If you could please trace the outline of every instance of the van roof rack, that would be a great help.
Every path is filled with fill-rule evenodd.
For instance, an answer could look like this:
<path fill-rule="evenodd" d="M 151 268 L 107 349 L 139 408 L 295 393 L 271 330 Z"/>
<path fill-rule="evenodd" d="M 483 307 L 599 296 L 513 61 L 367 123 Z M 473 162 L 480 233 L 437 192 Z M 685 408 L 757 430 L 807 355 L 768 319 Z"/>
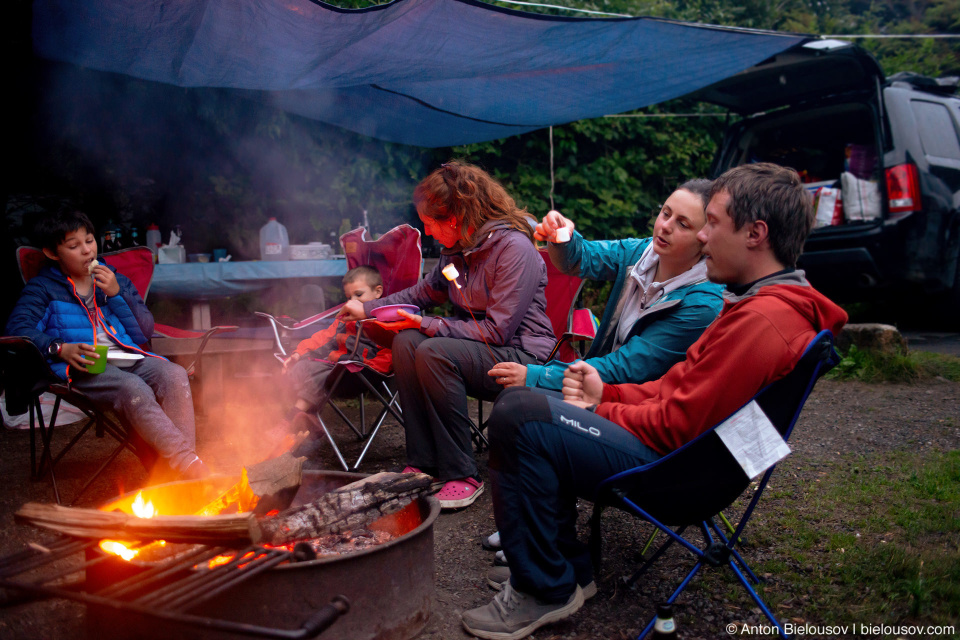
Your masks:
<path fill-rule="evenodd" d="M 947 76 L 939 78 L 934 78 L 907 71 L 902 71 L 887 77 L 887 81 L 892 84 L 905 84 L 914 89 L 937 94 L 948 96 L 956 94 L 960 85 L 960 77 L 956 76 Z"/>

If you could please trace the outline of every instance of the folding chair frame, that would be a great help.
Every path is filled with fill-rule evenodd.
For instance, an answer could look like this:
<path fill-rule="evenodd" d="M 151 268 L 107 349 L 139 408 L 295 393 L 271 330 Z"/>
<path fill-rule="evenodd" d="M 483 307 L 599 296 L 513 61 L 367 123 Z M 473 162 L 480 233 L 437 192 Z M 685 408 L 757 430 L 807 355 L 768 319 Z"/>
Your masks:
<path fill-rule="evenodd" d="M 653 509 L 632 494 L 631 483 L 636 487 L 638 477 L 655 474 L 664 463 L 676 465 L 693 451 L 701 456 L 712 447 L 718 451 L 725 449 L 717 434 L 715 427 L 677 450 L 650 464 L 617 474 L 608 479 L 598 488 L 591 525 L 591 551 L 595 567 L 600 565 L 601 540 L 600 519 L 605 506 L 614 506 L 648 522 L 667 535 L 668 539 L 627 581 L 631 585 L 674 543 L 679 544 L 695 556 L 697 561 L 666 602 L 673 603 L 703 566 L 728 566 L 757 605 L 782 635 L 787 636 L 786 631 L 750 583 L 759 584 L 760 580 L 736 549 L 747 523 L 752 515 L 776 466 L 772 465 L 764 471 L 761 479 L 735 529 L 728 538 L 715 521 L 716 516 L 686 518 L 678 511 L 669 508 L 658 518 L 650 512 L 658 508 L 657 503 L 669 499 L 682 504 L 685 498 L 697 500 L 701 497 L 673 495 L 668 498 L 662 496 L 652 497 Z M 773 383 L 759 392 L 752 400 L 759 400 L 769 390 L 779 389 L 799 381 L 805 384 L 792 412 L 783 415 L 786 424 L 774 422 L 784 441 L 788 439 L 805 402 L 820 376 L 838 363 L 839 358 L 833 347 L 833 337 L 829 331 L 822 331 L 812 340 L 794 371 L 785 378 Z M 692 507 L 693 511 L 706 509 L 722 517 L 720 511 L 737 499 L 751 482 L 740 470 L 742 476 L 741 489 L 733 496 L 728 495 L 712 506 L 709 497 Z M 697 526 L 702 533 L 705 546 L 701 549 L 682 536 L 689 526 Z M 654 615 L 637 638 L 644 638 L 652 630 L 656 619 Z"/>
<path fill-rule="evenodd" d="M 358 352 L 365 325 L 373 319 L 357 321 L 358 332 L 353 351 L 344 359 L 336 363 L 330 374 L 332 378 L 327 386 L 328 391 L 318 404 L 315 413 L 322 430 L 344 470 L 351 470 L 321 414 L 327 403 L 339 417 L 356 435 L 359 441 L 367 441 L 359 457 L 352 466 L 352 470 L 358 469 L 388 414 L 392 415 L 402 426 L 403 420 L 397 391 L 391 390 L 387 382 L 392 375 L 379 372 L 354 359 Z M 389 240 L 411 250 L 410 244 L 415 243 L 417 253 L 421 255 L 420 248 L 420 232 L 408 225 L 400 225 L 383 234 L 377 241 L 370 242 L 366 240 L 366 230 L 362 228 L 355 229 L 341 236 L 340 241 L 346 255 L 349 267 L 355 267 L 361 264 L 383 262 L 384 252 L 372 254 L 369 245 L 382 241 L 392 232 L 403 233 Z M 335 318 L 342 304 L 304 320 L 288 324 L 281 319 L 262 312 L 253 313 L 269 321 L 279 352 L 273 355 L 282 363 L 288 356 L 281 330 L 292 333 L 305 329 L 321 321 Z M 342 379 L 347 373 L 356 374 L 366 389 L 359 394 L 360 412 L 360 428 L 335 403 L 331 402 Z M 396 264 L 397 269 L 389 279 L 381 268 L 387 295 L 406 288 L 416 282 L 410 282 L 415 275 L 417 281 L 422 275 L 422 256 L 415 269 L 410 264 Z M 365 403 L 368 392 L 382 405 L 381 409 L 371 428 L 367 428 Z M 368 379 L 367 374 L 380 378 L 375 383 Z"/>
<path fill-rule="evenodd" d="M 136 447 L 131 430 L 122 425 L 116 417 L 96 407 L 89 397 L 56 377 L 35 345 L 28 338 L 12 336 L 0 338 L 5 360 L 28 359 L 29 363 L 23 369 L 38 372 L 30 382 L 30 389 L 21 388 L 14 392 L 28 395 L 31 478 L 38 481 L 45 473 L 49 475 L 57 504 L 63 504 L 55 472 L 56 466 L 63 458 L 92 427 L 97 438 L 109 433 L 118 443 L 104 461 L 75 494 L 69 504 L 75 504 L 80 498 L 125 448 L 141 458 L 146 454 Z M 54 455 L 52 441 L 60 406 L 63 399 L 73 405 L 86 416 L 86 424 Z M 40 398 L 45 391 L 55 395 L 54 407 L 48 422 L 44 420 Z M 37 461 L 37 431 L 40 435 L 41 456 Z"/>
<path fill-rule="evenodd" d="M 565 293 L 569 298 L 569 303 L 566 307 L 566 321 L 562 324 L 563 332 L 556 335 L 559 330 L 556 323 L 554 327 L 556 341 L 545 362 L 554 360 L 566 344 L 579 340 L 592 340 L 594 336 L 574 332 L 574 315 L 581 311 L 589 313 L 587 309 L 574 309 L 584 285 L 584 280 L 560 273 L 556 268 L 551 266 L 550 259 L 545 248 L 538 251 L 548 268 L 548 278 L 551 269 L 566 278 L 577 280 L 575 288 L 566 285 L 568 289 Z M 489 448 L 489 443 L 484 433 L 487 426 L 483 416 L 483 400 L 478 397 L 478 419 L 477 423 L 470 422 L 472 438 L 477 454 Z M 580 351 L 571 345 L 570 350 L 575 358 L 581 358 Z M 571 296 L 570 292 L 571 288 L 573 292 Z"/>

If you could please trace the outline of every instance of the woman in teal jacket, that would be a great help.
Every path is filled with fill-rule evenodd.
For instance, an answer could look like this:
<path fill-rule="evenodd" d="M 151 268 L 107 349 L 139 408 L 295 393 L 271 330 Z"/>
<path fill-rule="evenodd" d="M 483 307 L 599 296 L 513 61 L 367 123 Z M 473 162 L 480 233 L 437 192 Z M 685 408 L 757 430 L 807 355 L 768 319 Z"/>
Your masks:
<path fill-rule="evenodd" d="M 586 241 L 575 231 L 573 222 L 552 210 L 537 227 L 538 239 L 551 241 L 548 248 L 552 261 L 561 271 L 587 279 L 613 281 L 613 287 L 596 336 L 585 358 L 607 383 L 642 382 L 661 377 L 674 363 L 683 360 L 686 350 L 715 318 L 722 307 L 722 286 L 708 282 L 696 234 L 705 223 L 706 192 L 712 181 L 700 179 L 684 183 L 665 201 L 655 223 L 653 237 L 612 241 Z M 560 390 L 567 363 L 554 361 L 543 365 L 498 364 L 488 372 L 504 387 L 521 385 Z"/>

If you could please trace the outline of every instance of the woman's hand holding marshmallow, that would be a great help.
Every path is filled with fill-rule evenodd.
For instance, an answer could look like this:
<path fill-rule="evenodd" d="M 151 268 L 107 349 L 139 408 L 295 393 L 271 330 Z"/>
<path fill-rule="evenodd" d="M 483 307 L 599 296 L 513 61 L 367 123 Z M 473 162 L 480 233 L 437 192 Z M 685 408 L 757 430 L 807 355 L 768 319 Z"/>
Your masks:
<path fill-rule="evenodd" d="M 551 210 L 536 227 L 534 232 L 534 236 L 536 240 L 558 243 L 568 242 L 572 237 L 575 226 L 573 222 L 565 217 L 557 211 Z"/>

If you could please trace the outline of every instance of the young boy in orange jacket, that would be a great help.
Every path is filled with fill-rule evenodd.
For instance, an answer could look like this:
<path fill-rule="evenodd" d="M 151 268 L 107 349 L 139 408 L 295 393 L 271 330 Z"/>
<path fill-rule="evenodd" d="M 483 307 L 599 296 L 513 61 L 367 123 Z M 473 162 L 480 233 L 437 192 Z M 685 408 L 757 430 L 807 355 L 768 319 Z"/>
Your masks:
<path fill-rule="evenodd" d="M 286 420 L 293 425 L 295 431 L 306 430 L 313 432 L 320 428 L 313 414 L 328 393 L 331 380 L 329 375 L 337 362 L 350 356 L 358 340 L 356 322 L 346 322 L 337 318 L 333 324 L 299 343 L 295 351 L 284 363 L 284 373 L 291 381 L 297 396 L 294 406 L 287 411 Z M 347 271 L 342 282 L 344 293 L 347 299 L 363 302 L 380 298 L 383 293 L 382 277 L 375 267 L 363 265 Z M 363 337 L 354 357 L 379 373 L 389 373 L 392 366 L 391 351 L 378 345 L 373 341 Z M 350 380 L 344 380 L 342 389 L 349 393 Z M 358 380 L 355 389 L 360 390 Z"/>

